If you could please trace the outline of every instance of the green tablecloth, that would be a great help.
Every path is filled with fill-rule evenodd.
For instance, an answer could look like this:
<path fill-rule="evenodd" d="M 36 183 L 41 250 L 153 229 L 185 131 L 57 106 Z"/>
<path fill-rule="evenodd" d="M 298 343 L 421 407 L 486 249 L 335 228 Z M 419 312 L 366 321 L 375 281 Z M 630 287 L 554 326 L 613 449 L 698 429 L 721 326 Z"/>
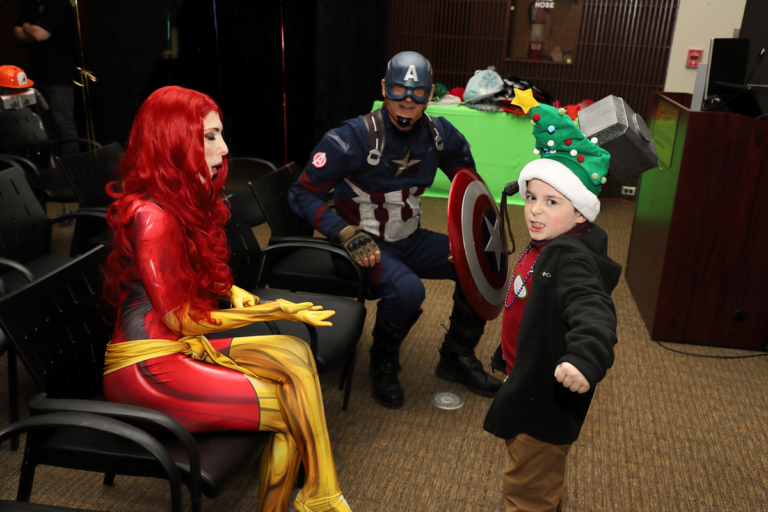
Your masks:
<path fill-rule="evenodd" d="M 429 105 L 426 112 L 432 116 L 444 117 L 460 131 L 469 141 L 478 172 L 482 177 L 496 201 L 500 202 L 504 185 L 517 179 L 523 166 L 537 157 L 533 153 L 535 143 L 529 118 L 522 115 L 509 114 L 502 112 L 495 113 L 476 110 L 463 105 L 455 106 L 443 106 Z M 440 171 L 432 186 L 425 192 L 425 196 L 447 198 L 451 181 Z M 507 203 L 523 205 L 522 198 L 517 194 Z M 380 108 L 382 103 L 378 101 L 373 104 L 373 110 Z"/>

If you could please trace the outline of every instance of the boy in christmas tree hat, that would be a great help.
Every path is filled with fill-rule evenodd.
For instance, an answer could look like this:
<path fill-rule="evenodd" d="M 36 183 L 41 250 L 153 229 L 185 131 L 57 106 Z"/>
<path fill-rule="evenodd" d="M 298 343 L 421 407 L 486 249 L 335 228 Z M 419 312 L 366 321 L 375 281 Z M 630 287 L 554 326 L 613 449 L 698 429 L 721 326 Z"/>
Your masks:
<path fill-rule="evenodd" d="M 600 209 L 598 194 L 607 174 L 610 156 L 593 141 L 587 140 L 562 109 L 538 104 L 530 91 L 516 91 L 514 103 L 522 107 L 531 120 L 539 158 L 523 167 L 518 181 L 525 203 L 524 214 L 531 241 L 517 261 L 505 302 L 500 349 L 504 361 L 495 361 L 494 367 L 505 371 L 508 376 L 493 401 L 484 423 L 484 429 L 505 440 L 508 457 L 503 478 L 506 511 L 559 511 L 568 499 L 564 483 L 566 455 L 579 435 L 597 383 L 603 379 L 613 362 L 613 347 L 617 341 L 615 308 L 610 296 L 619 279 L 622 267 L 607 256 L 607 233 L 594 223 Z"/>

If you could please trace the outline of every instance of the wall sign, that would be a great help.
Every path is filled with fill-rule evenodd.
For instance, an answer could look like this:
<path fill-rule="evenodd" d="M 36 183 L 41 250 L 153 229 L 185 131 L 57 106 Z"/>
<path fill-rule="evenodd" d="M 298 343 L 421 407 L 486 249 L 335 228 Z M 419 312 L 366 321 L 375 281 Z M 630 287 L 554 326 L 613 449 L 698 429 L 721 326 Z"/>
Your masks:
<path fill-rule="evenodd" d="M 571 64 L 578 39 L 580 8 L 580 0 L 510 0 L 506 39 L 506 59 L 511 60 L 532 60 Z"/>

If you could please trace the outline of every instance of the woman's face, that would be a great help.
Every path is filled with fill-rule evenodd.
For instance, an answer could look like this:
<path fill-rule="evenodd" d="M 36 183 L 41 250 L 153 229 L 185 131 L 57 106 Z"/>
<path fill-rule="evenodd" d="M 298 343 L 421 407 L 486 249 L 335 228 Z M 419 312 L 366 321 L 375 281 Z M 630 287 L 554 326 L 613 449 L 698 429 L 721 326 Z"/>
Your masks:
<path fill-rule="evenodd" d="M 206 163 L 210 174 L 210 178 L 214 179 L 222 165 L 224 157 L 228 152 L 228 148 L 222 137 L 222 133 L 223 127 L 218 112 L 212 111 L 203 118 L 205 156 Z"/>

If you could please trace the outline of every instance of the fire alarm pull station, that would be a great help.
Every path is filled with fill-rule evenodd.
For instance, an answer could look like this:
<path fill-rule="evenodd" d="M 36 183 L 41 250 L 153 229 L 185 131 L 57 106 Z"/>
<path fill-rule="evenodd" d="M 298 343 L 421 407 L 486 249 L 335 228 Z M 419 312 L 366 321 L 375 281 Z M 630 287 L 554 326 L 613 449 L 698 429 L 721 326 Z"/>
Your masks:
<path fill-rule="evenodd" d="M 702 56 L 702 49 L 689 49 L 688 54 L 686 66 L 688 68 L 697 68 Z"/>

